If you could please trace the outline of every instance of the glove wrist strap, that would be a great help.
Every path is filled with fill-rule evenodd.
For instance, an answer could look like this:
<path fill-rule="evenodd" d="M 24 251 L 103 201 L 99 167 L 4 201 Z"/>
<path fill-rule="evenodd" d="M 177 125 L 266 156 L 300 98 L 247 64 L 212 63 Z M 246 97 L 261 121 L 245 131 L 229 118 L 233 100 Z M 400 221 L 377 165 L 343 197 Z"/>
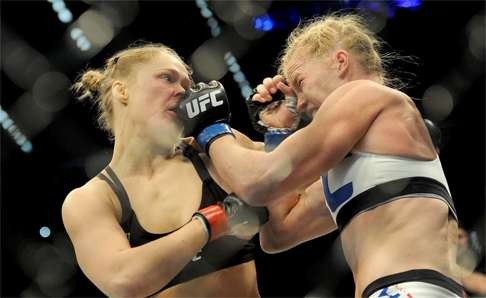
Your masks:
<path fill-rule="evenodd" d="M 206 243 L 210 241 L 211 237 L 211 231 L 209 227 L 209 223 L 205 217 L 200 214 L 196 213 L 197 214 L 194 214 L 192 218 L 193 220 L 195 219 L 201 222 L 204 229 L 208 237 Z"/>
<path fill-rule="evenodd" d="M 203 129 L 198 135 L 196 139 L 201 148 L 207 153 L 209 152 L 209 147 L 211 143 L 220 137 L 228 134 L 234 136 L 234 135 L 229 125 L 225 123 L 217 123 L 210 125 Z"/>
<path fill-rule="evenodd" d="M 293 133 L 293 129 L 284 128 L 282 129 L 269 129 L 264 135 L 264 142 L 265 152 L 269 152 L 273 150 L 285 139 Z"/>

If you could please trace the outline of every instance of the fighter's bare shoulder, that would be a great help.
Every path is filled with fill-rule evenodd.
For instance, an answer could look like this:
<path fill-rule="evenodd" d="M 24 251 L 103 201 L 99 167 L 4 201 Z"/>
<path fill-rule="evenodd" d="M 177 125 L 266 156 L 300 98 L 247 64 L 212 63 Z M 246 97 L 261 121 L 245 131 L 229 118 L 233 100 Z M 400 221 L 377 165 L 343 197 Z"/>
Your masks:
<path fill-rule="evenodd" d="M 346 101 L 355 101 L 354 107 L 359 106 L 359 101 L 364 102 L 371 100 L 385 104 L 396 103 L 404 100 L 405 99 L 410 99 L 405 93 L 371 80 L 355 80 L 342 85 L 329 95 L 329 102 L 339 102 L 345 104 Z"/>
<path fill-rule="evenodd" d="M 93 178 L 85 184 L 79 187 L 72 190 L 66 197 L 63 203 L 62 209 L 63 215 L 74 213 L 83 213 L 83 210 L 88 210 L 95 209 L 101 206 L 103 206 L 109 210 L 112 210 L 115 214 L 115 209 L 106 183 L 96 178 Z"/>

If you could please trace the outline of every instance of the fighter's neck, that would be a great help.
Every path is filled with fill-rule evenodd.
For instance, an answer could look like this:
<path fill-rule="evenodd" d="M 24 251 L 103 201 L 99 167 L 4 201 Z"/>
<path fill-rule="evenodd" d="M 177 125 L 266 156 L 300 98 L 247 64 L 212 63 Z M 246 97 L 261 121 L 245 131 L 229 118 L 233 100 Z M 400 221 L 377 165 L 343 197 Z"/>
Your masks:
<path fill-rule="evenodd" d="M 173 146 L 162 148 L 138 139 L 134 138 L 127 142 L 117 142 L 115 139 L 115 144 L 113 152 L 113 156 L 110 164 L 116 171 L 120 175 L 144 175 L 151 176 L 156 170 L 169 164 L 176 154 L 176 148 Z"/>

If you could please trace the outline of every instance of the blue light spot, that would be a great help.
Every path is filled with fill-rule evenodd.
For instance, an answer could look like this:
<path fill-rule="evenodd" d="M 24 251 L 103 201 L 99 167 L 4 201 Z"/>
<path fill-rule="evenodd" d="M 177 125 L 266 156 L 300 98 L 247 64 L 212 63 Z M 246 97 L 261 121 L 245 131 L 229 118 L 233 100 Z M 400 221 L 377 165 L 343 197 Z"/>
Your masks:
<path fill-rule="evenodd" d="M 395 0 L 395 4 L 397 7 L 406 8 L 415 8 L 421 5 L 421 0 Z"/>
<path fill-rule="evenodd" d="M 265 31 L 265 32 L 269 31 L 273 29 L 275 24 L 271 17 L 267 14 L 266 14 L 254 18 L 253 23 L 255 29 L 261 31 Z"/>
<path fill-rule="evenodd" d="M 267 32 L 273 29 L 274 25 L 274 24 L 273 20 L 270 19 L 266 19 L 263 24 L 262 30 L 266 32 Z"/>
<path fill-rule="evenodd" d="M 262 19 L 258 18 L 256 18 L 255 21 L 254 25 L 255 29 L 260 30 L 262 27 L 262 23 L 263 25 Z"/>
<path fill-rule="evenodd" d="M 44 226 L 40 228 L 39 232 L 41 237 L 46 238 L 50 236 L 51 232 L 51 231 L 48 227 Z"/>

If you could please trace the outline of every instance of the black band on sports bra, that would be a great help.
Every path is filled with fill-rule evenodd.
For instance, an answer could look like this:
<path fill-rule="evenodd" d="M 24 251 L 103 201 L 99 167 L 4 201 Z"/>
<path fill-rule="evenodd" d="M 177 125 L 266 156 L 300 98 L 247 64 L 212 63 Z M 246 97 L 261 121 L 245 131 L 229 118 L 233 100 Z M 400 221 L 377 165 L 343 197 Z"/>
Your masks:
<path fill-rule="evenodd" d="M 442 198 L 446 201 L 453 216 L 457 219 L 456 211 L 451 197 L 445 186 L 439 182 L 433 179 L 425 177 L 413 177 L 409 178 L 398 179 L 378 185 L 356 196 L 348 203 L 344 205 L 337 215 L 336 221 L 338 228 L 342 231 L 346 225 L 350 222 L 352 218 L 361 212 L 371 209 L 388 201 L 394 198 L 401 197 L 410 194 L 434 194 Z"/>
<path fill-rule="evenodd" d="M 210 175 L 208 171 L 204 162 L 199 155 L 198 151 L 190 145 L 186 144 L 181 147 L 183 151 L 183 155 L 190 159 L 203 183 L 213 198 L 209 198 L 203 194 L 201 206 L 207 206 L 215 202 L 212 200 L 221 201 L 226 197 L 227 193 L 218 186 Z"/>

